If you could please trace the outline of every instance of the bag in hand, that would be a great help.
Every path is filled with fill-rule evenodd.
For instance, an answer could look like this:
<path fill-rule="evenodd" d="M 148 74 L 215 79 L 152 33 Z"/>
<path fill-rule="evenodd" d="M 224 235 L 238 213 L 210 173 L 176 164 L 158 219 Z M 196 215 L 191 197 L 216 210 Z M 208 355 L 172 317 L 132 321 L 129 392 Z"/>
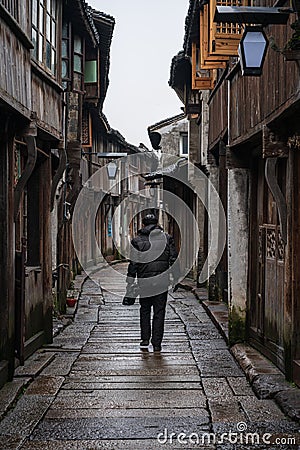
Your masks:
<path fill-rule="evenodd" d="M 131 285 L 127 285 L 126 292 L 122 302 L 123 305 L 132 305 L 135 303 L 135 299 L 138 297 L 139 293 L 139 288 L 137 284 L 138 283 L 135 283 Z"/>

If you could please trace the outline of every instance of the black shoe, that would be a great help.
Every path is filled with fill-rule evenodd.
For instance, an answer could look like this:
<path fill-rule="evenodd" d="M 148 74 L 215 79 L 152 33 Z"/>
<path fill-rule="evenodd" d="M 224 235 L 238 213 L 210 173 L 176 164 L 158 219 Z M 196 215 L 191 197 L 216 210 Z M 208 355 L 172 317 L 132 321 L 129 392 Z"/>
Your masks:
<path fill-rule="evenodd" d="M 153 351 L 156 352 L 161 352 L 161 346 L 154 346 Z"/>
<path fill-rule="evenodd" d="M 148 348 L 149 344 L 149 340 L 142 340 L 140 344 L 140 348 Z"/>

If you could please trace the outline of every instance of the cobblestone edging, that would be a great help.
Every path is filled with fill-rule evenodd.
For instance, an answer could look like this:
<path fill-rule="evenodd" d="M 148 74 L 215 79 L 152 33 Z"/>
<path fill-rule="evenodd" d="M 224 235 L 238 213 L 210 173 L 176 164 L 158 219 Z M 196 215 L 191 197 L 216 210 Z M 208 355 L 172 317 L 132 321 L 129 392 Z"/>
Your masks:
<path fill-rule="evenodd" d="M 237 344 L 231 347 L 231 352 L 246 375 L 256 395 L 261 399 L 274 399 L 285 414 L 289 417 L 294 420 L 300 421 L 300 390 L 286 381 L 282 372 L 274 365 L 257 351 L 248 345 L 244 344 Z"/>

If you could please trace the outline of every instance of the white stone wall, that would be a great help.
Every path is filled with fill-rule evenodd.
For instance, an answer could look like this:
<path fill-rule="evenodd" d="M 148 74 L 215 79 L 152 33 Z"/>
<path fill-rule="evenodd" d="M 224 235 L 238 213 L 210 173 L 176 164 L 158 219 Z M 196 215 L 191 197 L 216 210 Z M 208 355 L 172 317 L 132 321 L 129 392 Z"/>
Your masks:
<path fill-rule="evenodd" d="M 247 295 L 248 271 L 248 248 L 249 234 L 248 179 L 248 171 L 245 169 L 230 169 L 228 172 L 228 273 L 229 305 L 230 311 L 234 309 L 242 319 L 245 315 Z"/>
<path fill-rule="evenodd" d="M 162 135 L 160 146 L 161 144 L 161 151 L 170 155 L 180 156 L 180 133 L 184 132 L 188 132 L 188 121 L 185 117 L 184 119 L 170 125 L 161 128 L 157 131 Z"/>

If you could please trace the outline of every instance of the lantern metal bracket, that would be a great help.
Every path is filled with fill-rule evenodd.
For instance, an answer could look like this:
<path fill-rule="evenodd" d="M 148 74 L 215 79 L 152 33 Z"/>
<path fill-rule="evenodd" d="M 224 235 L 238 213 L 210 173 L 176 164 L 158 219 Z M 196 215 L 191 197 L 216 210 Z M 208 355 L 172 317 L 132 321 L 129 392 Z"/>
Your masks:
<path fill-rule="evenodd" d="M 271 24 L 286 24 L 288 20 L 290 13 L 295 12 L 290 8 L 263 7 L 241 6 L 217 6 L 214 17 L 214 22 L 248 24 L 253 24 L 265 26 Z"/>

